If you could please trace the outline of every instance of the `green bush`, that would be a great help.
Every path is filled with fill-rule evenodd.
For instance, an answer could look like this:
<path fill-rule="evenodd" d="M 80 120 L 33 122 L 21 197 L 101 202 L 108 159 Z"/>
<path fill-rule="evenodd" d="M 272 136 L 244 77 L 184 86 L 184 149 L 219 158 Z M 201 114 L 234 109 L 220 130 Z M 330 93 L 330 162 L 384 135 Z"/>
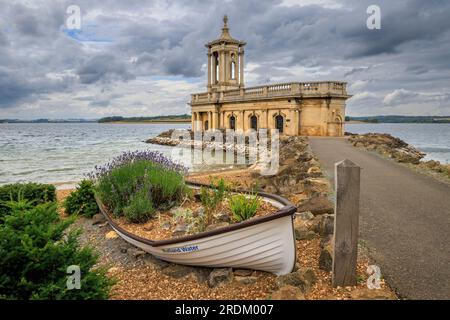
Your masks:
<path fill-rule="evenodd" d="M 114 282 L 105 275 L 105 269 L 92 269 L 98 260 L 90 248 L 80 248 L 78 240 L 79 231 L 67 229 L 74 219 L 60 219 L 55 203 L 46 203 L 27 210 L 19 209 L 20 205 L 12 205 L 10 214 L 5 216 L 3 222 L 0 226 L 0 299 L 100 299 L 108 298 L 109 290 Z M 67 268 L 72 265 L 80 266 L 81 273 L 81 288 L 71 290 L 67 289 Z"/>
<path fill-rule="evenodd" d="M 95 200 L 94 191 L 94 186 L 92 181 L 88 180 L 82 180 L 76 190 L 69 195 L 64 202 L 64 206 L 66 213 L 70 215 L 74 214 L 81 215 L 88 217 L 91 217 L 100 211 Z"/>
<path fill-rule="evenodd" d="M 144 160 L 132 162 L 115 168 L 106 175 L 99 178 L 95 188 L 97 193 L 100 198 L 116 216 L 123 216 L 126 209 L 128 217 L 136 218 L 141 221 L 144 221 L 144 216 L 149 217 L 154 214 L 156 209 L 164 210 L 169 209 L 179 202 L 187 194 L 187 190 L 182 173 L 166 168 L 159 164 Z"/>
<path fill-rule="evenodd" d="M 56 190 L 55 186 L 47 184 L 42 184 L 32 183 L 22 184 L 19 183 L 6 185 L 0 187 L 0 217 L 2 217 L 10 212 L 11 210 L 8 205 L 9 200 L 16 201 L 20 200 L 32 202 L 35 205 L 44 203 L 48 202 L 52 202 L 56 200 Z"/>
<path fill-rule="evenodd" d="M 236 194 L 238 195 L 231 196 L 228 201 L 230 209 L 233 215 L 233 219 L 237 222 L 240 222 L 251 218 L 255 215 L 257 211 L 260 206 L 260 198 L 256 195 L 247 196 L 242 194 Z"/>

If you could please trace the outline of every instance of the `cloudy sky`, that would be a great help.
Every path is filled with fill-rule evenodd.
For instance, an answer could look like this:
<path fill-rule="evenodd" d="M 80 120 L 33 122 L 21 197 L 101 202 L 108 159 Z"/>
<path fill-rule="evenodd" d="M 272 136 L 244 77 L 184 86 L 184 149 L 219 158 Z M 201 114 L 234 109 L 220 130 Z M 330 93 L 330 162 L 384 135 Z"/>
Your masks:
<path fill-rule="evenodd" d="M 349 83 L 349 92 L 355 96 L 348 102 L 348 114 L 353 116 L 389 114 L 428 115 L 450 115 L 450 0 L 236 0 L 144 1 L 140 0 L 66 1 L 45 0 L 13 1 L 0 0 L 0 118 L 96 118 L 113 115 L 132 116 L 145 116 L 189 113 L 188 102 L 190 93 L 203 91 L 206 83 L 206 54 L 205 43 L 219 36 L 223 14 L 228 14 L 232 37 L 247 41 L 245 74 L 247 86 L 276 82 L 330 80 L 343 80 Z M 376 3 L 381 9 L 381 30 L 369 30 L 366 25 L 367 7 Z M 67 29 L 67 7 L 77 5 L 81 10 L 81 30 Z"/>

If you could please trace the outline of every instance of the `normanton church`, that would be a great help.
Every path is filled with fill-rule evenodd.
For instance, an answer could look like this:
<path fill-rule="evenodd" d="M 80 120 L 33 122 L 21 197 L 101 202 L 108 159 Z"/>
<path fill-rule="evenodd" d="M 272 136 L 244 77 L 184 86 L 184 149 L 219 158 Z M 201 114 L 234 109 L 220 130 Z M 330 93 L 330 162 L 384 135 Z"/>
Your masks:
<path fill-rule="evenodd" d="M 229 129 L 246 131 L 250 129 L 278 129 L 280 134 L 289 135 L 322 136 L 342 136 L 344 132 L 344 126 L 346 100 L 351 97 L 347 94 L 345 82 L 333 81 L 281 83 L 254 87 L 245 87 L 244 70 L 245 42 L 237 40 L 231 37 L 228 26 L 228 19 L 225 15 L 221 37 L 206 44 L 207 52 L 207 92 L 191 94 L 192 122 L 193 131 L 205 131 L 213 129 Z"/>

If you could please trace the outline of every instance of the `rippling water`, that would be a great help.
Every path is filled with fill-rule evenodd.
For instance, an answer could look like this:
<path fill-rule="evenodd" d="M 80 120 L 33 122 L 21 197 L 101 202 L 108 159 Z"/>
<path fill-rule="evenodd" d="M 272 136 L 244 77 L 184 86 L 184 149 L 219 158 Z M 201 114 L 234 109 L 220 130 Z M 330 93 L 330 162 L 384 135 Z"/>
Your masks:
<path fill-rule="evenodd" d="M 425 160 L 436 160 L 445 163 L 450 163 L 450 124 L 393 124 L 384 123 L 380 124 L 346 124 L 346 132 L 359 133 L 388 133 L 403 140 L 408 143 L 414 146 L 423 152 L 427 154 Z"/>
<path fill-rule="evenodd" d="M 0 184 L 29 181 L 54 183 L 79 181 L 98 164 L 102 164 L 124 151 L 149 149 L 159 151 L 171 157 L 174 149 L 170 147 L 147 144 L 143 141 L 171 128 L 187 129 L 191 124 L 107 124 L 87 123 L 85 124 L 0 124 Z M 388 133 L 398 137 L 415 146 L 427 154 L 427 159 L 434 159 L 443 162 L 450 163 L 450 124 L 350 124 L 346 126 L 346 131 L 357 133 L 365 133 L 369 132 Z M 176 159 L 189 167 L 193 171 L 209 169 L 206 165 L 192 165 L 190 156 L 183 156 Z"/>
<path fill-rule="evenodd" d="M 145 140 L 171 128 L 189 129 L 190 124 L 108 124 L 86 123 L 84 124 L 0 124 L 0 184 L 29 181 L 42 182 L 63 182 L 78 181 L 87 173 L 93 169 L 95 165 L 104 163 L 124 151 L 149 149 L 159 151 L 167 155 L 171 154 L 173 148 L 144 143 Z"/>

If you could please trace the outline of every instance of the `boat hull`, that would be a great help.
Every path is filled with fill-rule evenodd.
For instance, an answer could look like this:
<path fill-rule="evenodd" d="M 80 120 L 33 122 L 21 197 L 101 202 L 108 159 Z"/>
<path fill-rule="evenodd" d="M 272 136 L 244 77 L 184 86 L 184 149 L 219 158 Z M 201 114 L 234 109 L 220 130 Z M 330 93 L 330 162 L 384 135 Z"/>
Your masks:
<path fill-rule="evenodd" d="M 260 194 L 262 200 L 270 202 L 281 209 L 272 215 L 254 219 L 196 235 L 166 240 L 154 241 L 140 237 L 130 233 L 119 226 L 112 220 L 103 204 L 97 199 L 100 208 L 114 230 L 126 241 L 162 260 L 184 265 L 208 267 L 228 267 L 266 271 L 278 275 L 290 273 L 294 267 L 296 259 L 296 245 L 293 227 L 293 216 L 296 211 L 295 207 L 286 205 L 289 201 L 274 195 Z"/>
<path fill-rule="evenodd" d="M 155 247 L 132 238 L 118 230 L 112 227 L 123 239 L 160 259 L 179 264 L 209 267 L 228 267 L 260 270 L 280 275 L 286 274 L 291 272 L 295 263 L 295 244 L 291 216 L 286 216 L 281 218 L 245 228 L 200 239 Z"/>

